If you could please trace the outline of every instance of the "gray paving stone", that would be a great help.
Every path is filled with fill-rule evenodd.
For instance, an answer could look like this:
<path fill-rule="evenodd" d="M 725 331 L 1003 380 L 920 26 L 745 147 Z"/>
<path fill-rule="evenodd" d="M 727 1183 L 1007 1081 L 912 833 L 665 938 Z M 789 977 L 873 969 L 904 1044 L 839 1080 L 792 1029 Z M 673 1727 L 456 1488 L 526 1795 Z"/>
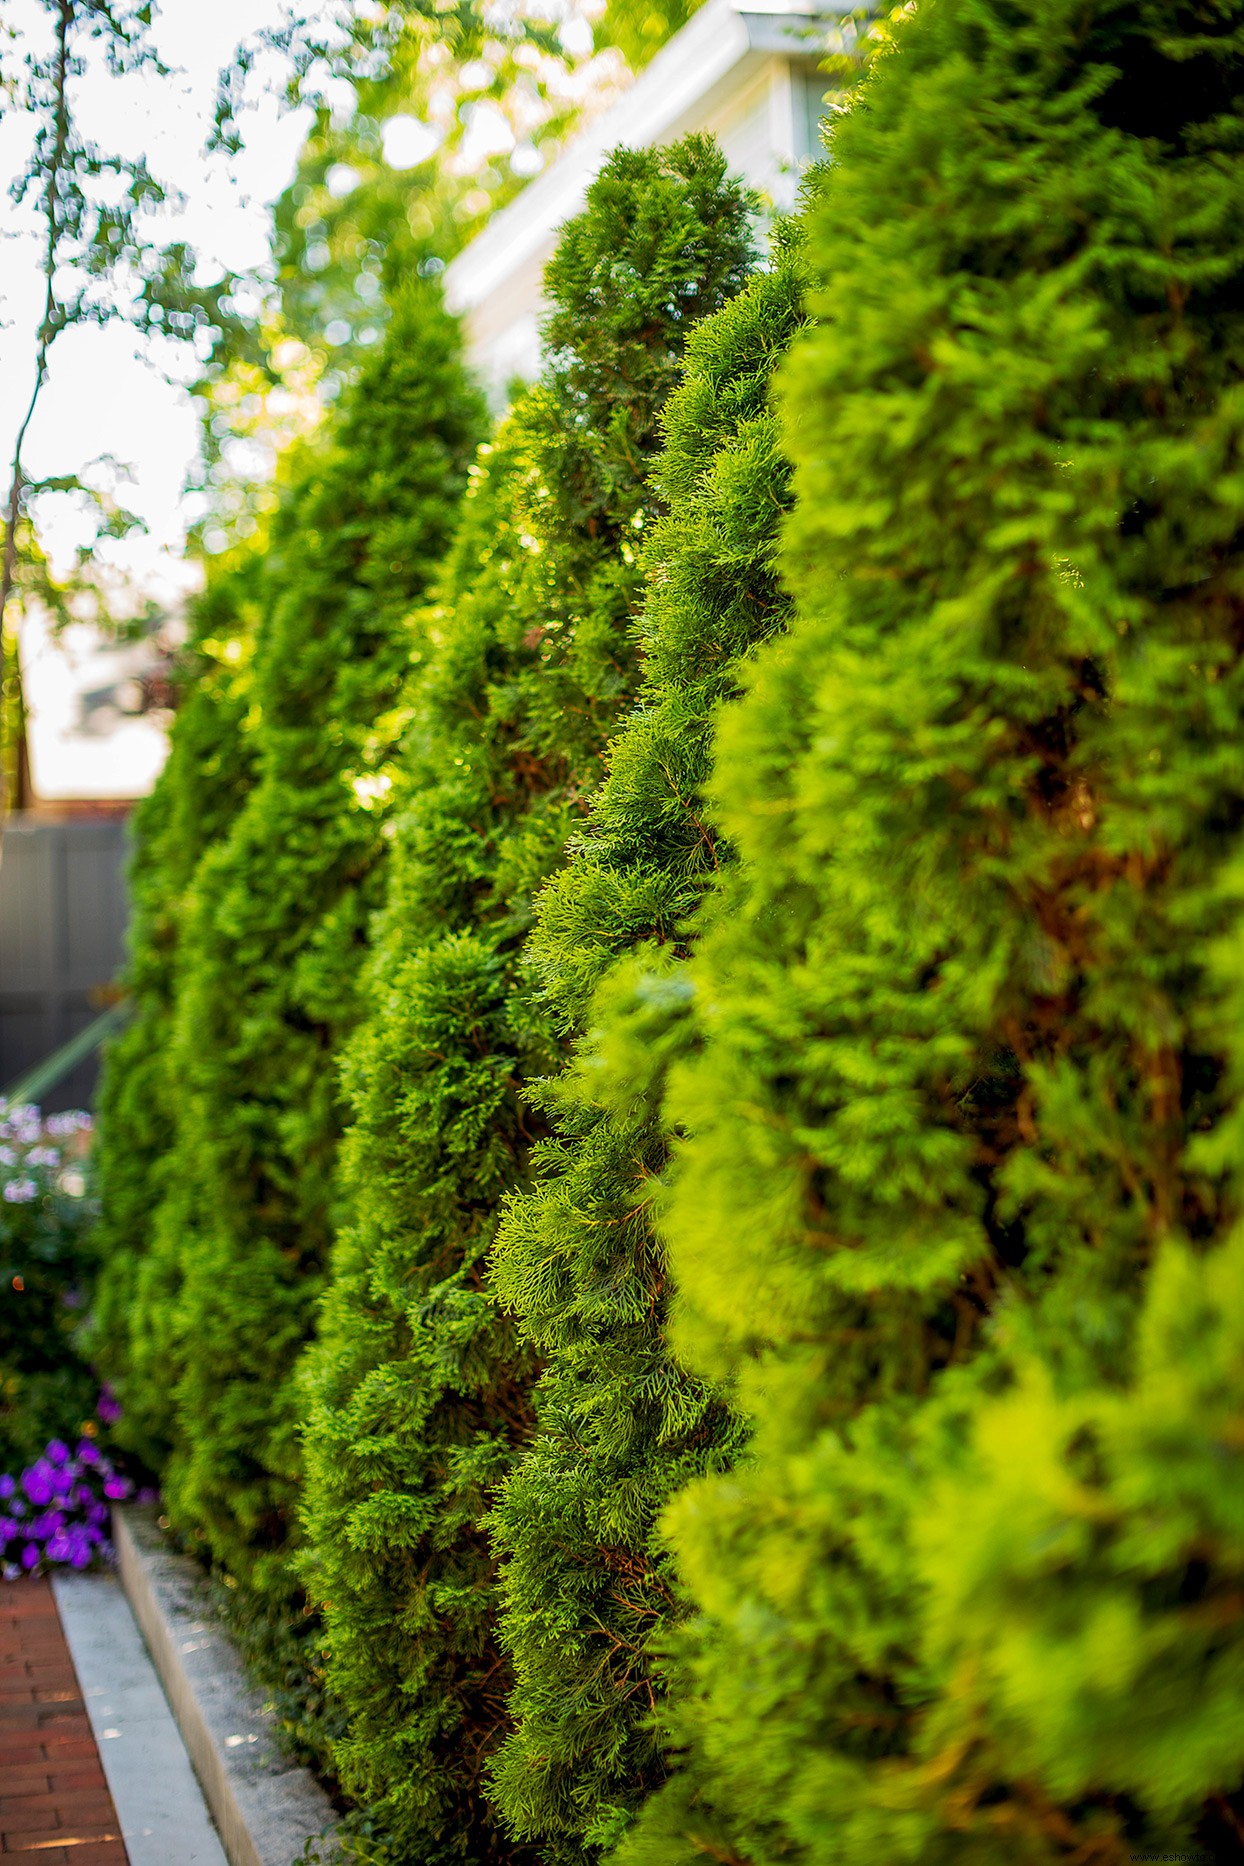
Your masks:
<path fill-rule="evenodd" d="M 113 1533 L 122 1583 L 173 1712 L 231 1866 L 289 1866 L 303 1855 L 307 1839 L 321 1839 L 320 1858 L 333 1859 L 332 1833 L 337 1821 L 331 1803 L 310 1774 L 284 1755 L 262 1693 L 248 1683 L 238 1657 L 213 1610 L 209 1592 L 197 1564 L 168 1550 L 153 1511 L 130 1506 L 114 1510 Z"/>
<path fill-rule="evenodd" d="M 181 1737 L 124 1593 L 115 1574 L 71 1574 L 53 1576 L 52 1585 L 60 1617 L 97 1743 L 131 1866 L 226 1866 L 226 1858 Z"/>

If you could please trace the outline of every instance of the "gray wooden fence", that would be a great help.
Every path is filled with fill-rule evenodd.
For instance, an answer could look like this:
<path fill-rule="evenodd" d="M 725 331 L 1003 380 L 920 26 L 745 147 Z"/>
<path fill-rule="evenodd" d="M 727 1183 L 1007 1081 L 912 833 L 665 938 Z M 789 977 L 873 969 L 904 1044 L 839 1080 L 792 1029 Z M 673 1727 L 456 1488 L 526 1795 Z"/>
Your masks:
<path fill-rule="evenodd" d="M 0 1092 L 97 1018 L 122 961 L 127 912 L 125 877 L 126 827 L 123 817 L 107 816 L 50 820 L 19 812 L 6 820 L 0 869 Z M 45 1107 L 57 1111 L 91 1104 L 99 1061 L 93 1056 L 77 1064 L 45 1097 Z"/>

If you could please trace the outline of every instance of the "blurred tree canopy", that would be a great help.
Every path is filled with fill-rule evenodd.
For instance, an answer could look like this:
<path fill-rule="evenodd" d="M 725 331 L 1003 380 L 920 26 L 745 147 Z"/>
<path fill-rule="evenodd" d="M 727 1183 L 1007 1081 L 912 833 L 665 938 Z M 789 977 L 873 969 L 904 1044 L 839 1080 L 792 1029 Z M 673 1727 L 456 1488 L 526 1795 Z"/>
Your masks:
<path fill-rule="evenodd" d="M 698 9 L 703 0 L 610 0 L 597 27 L 596 38 L 599 47 L 617 47 L 631 68 L 640 70 L 690 18 Z"/>
<path fill-rule="evenodd" d="M 215 132 L 221 147 L 240 147 L 260 54 L 275 49 L 285 61 L 287 102 L 314 111 L 296 175 L 275 204 L 271 260 L 252 281 L 264 311 L 198 385 L 204 408 L 203 515 L 198 536 L 211 552 L 254 531 L 268 502 L 273 456 L 288 436 L 305 432 L 383 331 L 393 289 L 412 275 L 434 276 L 549 159 L 590 102 L 603 102 L 624 82 L 631 57 L 613 28 L 611 7 L 594 32 L 586 8 L 559 12 L 530 0 L 503 14 L 463 1 L 443 9 L 427 2 L 368 7 L 352 0 L 332 11 L 290 15 L 281 29 L 252 35 L 222 77 Z M 626 26 L 626 42 L 639 49 L 656 39 Z M 675 8 L 663 30 L 675 30 L 685 14 Z"/>

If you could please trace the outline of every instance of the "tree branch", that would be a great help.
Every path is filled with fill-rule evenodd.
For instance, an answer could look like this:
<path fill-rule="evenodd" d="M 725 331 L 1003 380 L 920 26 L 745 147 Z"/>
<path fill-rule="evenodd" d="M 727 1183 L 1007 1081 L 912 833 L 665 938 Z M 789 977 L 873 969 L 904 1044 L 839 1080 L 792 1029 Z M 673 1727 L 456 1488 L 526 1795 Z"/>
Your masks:
<path fill-rule="evenodd" d="M 23 447 L 47 374 L 48 353 L 56 332 L 55 270 L 60 234 L 60 179 L 67 152 L 69 125 L 67 89 L 69 40 L 76 0 L 58 0 L 54 87 L 55 113 L 53 146 L 45 193 L 44 306 L 39 331 L 34 383 L 28 405 L 15 439 L 5 523 L 3 558 L 0 567 L 0 675 L 7 650 L 4 623 L 16 577 L 17 535 L 25 483 L 23 464 Z M 0 756 L 0 824 L 8 807 L 6 758 Z M 4 686 L 0 677 L 0 749 L 5 745 Z M 20 683 L 20 661 L 15 676 Z"/>

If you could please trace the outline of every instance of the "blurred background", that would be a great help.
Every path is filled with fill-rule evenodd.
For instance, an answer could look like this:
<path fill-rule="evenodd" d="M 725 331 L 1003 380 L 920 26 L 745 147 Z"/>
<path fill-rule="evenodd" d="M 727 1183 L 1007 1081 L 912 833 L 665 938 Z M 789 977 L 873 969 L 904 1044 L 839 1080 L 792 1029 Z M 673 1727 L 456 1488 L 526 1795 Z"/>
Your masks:
<path fill-rule="evenodd" d="M 87 47 L 68 88 L 75 129 L 96 160 L 83 194 L 97 216 L 135 172 L 159 178 L 134 227 L 134 248 L 89 285 L 84 312 L 57 330 L 23 446 L 25 548 L 33 570 L 15 589 L 5 615 L 5 829 L 0 867 L 0 1088 L 30 1090 L 30 1073 L 59 1055 L 60 1077 L 36 1083 L 48 1108 L 83 1106 L 93 1092 L 97 1039 L 107 1032 L 124 945 L 126 817 L 158 775 L 177 698 L 186 608 L 212 560 L 259 547 L 281 451 L 312 429 L 384 322 L 387 285 L 405 270 L 444 276 L 448 302 L 465 320 L 468 354 L 496 409 L 538 367 L 541 276 L 557 235 L 610 148 L 662 143 L 693 129 L 711 130 L 768 210 L 792 205 L 801 171 L 816 152 L 825 81 L 817 64 L 839 33 L 841 8 L 814 0 L 617 0 L 535 0 L 514 7 L 460 7 L 455 17 L 357 0 L 297 12 L 279 0 L 226 0 L 206 11 L 189 0 L 169 0 L 153 19 L 151 60 L 120 73 Z M 34 383 L 46 276 L 46 225 L 38 170 L 39 92 L 12 83 L 0 125 L 0 170 L 6 185 L 0 375 L 0 460 L 11 461 Z M 50 54 L 53 11 L 41 0 L 9 0 L 1 43 L 11 74 Z M 94 262 L 82 240 L 64 243 L 52 283 L 57 297 L 75 303 Z M 147 281 L 171 249 L 195 317 L 171 315 Z"/>

